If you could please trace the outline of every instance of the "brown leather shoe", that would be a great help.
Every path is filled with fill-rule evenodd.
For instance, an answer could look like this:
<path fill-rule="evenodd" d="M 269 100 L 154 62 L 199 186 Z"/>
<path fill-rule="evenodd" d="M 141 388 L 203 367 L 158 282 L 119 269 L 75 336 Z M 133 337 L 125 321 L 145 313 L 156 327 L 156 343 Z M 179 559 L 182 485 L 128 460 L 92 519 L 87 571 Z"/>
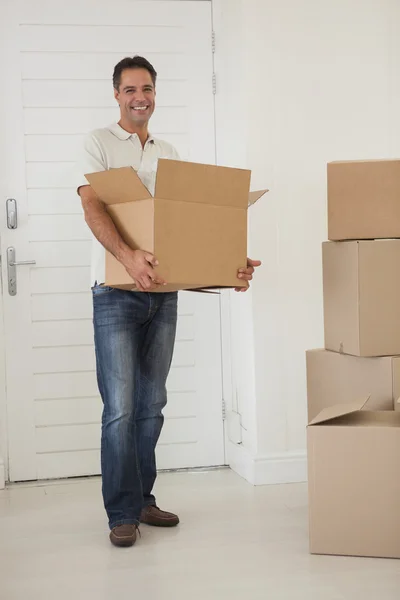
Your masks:
<path fill-rule="evenodd" d="M 156 506 L 149 505 L 143 508 L 141 514 L 140 521 L 145 524 L 154 526 L 163 527 L 172 527 L 178 525 L 179 521 L 178 516 L 172 513 L 166 512 L 161 510 Z"/>
<path fill-rule="evenodd" d="M 133 546 L 136 541 L 138 529 L 137 525 L 133 524 L 125 524 L 114 527 L 111 531 L 110 534 L 110 540 L 114 546 L 123 547 Z"/>

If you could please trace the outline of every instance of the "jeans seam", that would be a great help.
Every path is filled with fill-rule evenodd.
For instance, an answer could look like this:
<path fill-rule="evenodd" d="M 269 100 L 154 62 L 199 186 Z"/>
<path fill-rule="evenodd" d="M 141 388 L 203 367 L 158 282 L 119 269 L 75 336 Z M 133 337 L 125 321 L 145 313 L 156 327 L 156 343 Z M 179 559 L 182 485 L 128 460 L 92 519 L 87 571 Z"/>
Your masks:
<path fill-rule="evenodd" d="M 149 292 L 148 294 L 149 303 L 148 316 L 148 321 L 151 318 L 152 314 L 152 296 Z"/>
<path fill-rule="evenodd" d="M 109 524 L 110 530 L 111 530 L 116 527 L 126 524 L 130 524 L 139 526 L 140 524 L 140 520 L 138 519 L 123 519 L 119 520 Z"/>

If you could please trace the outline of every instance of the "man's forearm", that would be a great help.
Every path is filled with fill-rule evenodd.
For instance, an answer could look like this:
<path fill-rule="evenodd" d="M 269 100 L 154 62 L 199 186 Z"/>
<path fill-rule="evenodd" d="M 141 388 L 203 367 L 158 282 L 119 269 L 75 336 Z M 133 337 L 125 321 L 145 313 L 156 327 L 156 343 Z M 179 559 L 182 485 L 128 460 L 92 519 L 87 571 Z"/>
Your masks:
<path fill-rule="evenodd" d="M 128 253 L 132 252 L 128 245 L 122 239 L 104 205 L 99 199 L 93 190 L 90 186 L 84 186 L 79 189 L 79 194 L 81 198 L 84 212 L 85 220 L 95 237 L 110 253 L 114 255 L 117 260 L 124 264 L 124 259 Z"/>

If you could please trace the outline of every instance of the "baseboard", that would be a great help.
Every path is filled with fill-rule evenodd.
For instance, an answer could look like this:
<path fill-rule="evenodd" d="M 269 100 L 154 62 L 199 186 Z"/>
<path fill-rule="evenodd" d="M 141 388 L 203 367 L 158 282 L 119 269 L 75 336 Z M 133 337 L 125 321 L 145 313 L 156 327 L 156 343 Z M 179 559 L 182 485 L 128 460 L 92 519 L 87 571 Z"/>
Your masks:
<path fill-rule="evenodd" d="M 294 483 L 307 482 L 307 459 L 305 451 L 283 453 L 279 455 L 272 455 L 255 458 L 255 485 Z"/>
<path fill-rule="evenodd" d="M 229 467 L 250 483 L 254 485 L 260 485 L 294 483 L 304 482 L 307 481 L 307 460 L 305 451 L 291 452 L 279 454 L 273 454 L 265 456 L 253 456 L 243 446 L 230 443 L 228 445 L 228 455 Z"/>
<path fill-rule="evenodd" d="M 255 483 L 254 464 L 254 460 L 250 453 L 241 445 L 233 443 L 229 441 L 227 443 L 227 453 L 228 463 L 231 469 L 250 483 L 254 485 Z"/>
<path fill-rule="evenodd" d="M 0 489 L 4 489 L 5 487 L 5 469 L 3 459 L 0 458 Z"/>

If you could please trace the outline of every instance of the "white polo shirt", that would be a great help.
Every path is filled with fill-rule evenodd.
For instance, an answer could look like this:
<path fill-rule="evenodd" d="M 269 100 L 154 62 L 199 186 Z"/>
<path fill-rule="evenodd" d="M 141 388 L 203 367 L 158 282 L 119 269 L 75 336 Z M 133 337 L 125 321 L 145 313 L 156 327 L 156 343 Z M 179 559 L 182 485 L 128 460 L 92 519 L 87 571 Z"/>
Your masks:
<path fill-rule="evenodd" d="M 82 155 L 79 165 L 79 172 L 77 184 L 77 188 L 84 185 L 88 185 L 85 174 L 116 168 L 130 166 L 134 168 L 143 183 L 154 196 L 156 178 L 157 162 L 159 158 L 163 158 L 179 160 L 179 155 L 175 148 L 167 142 L 154 138 L 150 135 L 143 149 L 138 134 L 131 134 L 115 123 L 106 128 L 94 130 L 85 138 Z M 91 282 L 104 283 L 105 279 L 105 249 L 92 234 Z"/>

